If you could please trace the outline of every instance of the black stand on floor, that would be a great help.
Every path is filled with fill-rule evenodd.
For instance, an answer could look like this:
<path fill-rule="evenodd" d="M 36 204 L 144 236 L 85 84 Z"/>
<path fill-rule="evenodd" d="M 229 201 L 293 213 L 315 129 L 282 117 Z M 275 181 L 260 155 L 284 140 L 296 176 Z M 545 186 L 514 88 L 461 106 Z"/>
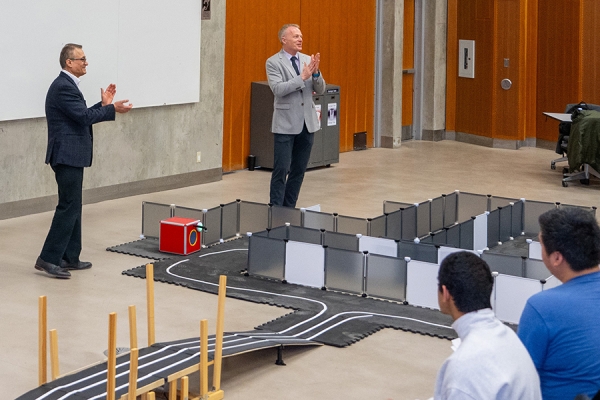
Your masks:
<path fill-rule="evenodd" d="M 277 365 L 284 366 L 286 365 L 283 360 L 283 345 L 282 345 L 278 347 L 277 359 L 275 363 Z"/>

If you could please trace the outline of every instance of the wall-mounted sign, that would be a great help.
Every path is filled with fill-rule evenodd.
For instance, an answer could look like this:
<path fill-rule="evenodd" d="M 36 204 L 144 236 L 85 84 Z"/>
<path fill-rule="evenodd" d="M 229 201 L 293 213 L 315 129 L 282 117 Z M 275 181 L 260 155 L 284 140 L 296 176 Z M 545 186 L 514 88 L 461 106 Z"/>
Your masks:
<path fill-rule="evenodd" d="M 211 0 L 203 0 L 202 3 L 202 9 L 201 16 L 201 20 L 210 20 L 211 18 L 211 12 L 210 7 L 211 9 Z"/>
<path fill-rule="evenodd" d="M 475 41 L 471 40 L 459 40 L 458 68 L 458 77 L 473 78 L 475 77 Z"/>

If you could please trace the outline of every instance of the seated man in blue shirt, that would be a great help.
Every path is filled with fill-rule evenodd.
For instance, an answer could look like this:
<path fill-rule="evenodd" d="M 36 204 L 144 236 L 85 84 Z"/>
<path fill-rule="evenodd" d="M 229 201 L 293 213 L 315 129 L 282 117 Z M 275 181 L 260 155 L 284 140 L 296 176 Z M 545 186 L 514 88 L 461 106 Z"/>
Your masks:
<path fill-rule="evenodd" d="M 442 313 L 448 314 L 454 319 L 453 328 L 461 339 L 461 343 L 457 350 L 444 362 L 438 374 L 434 396 L 435 400 L 471 399 L 475 400 L 510 399 L 537 400 L 541 399 L 539 378 L 529 354 L 513 330 L 509 328 L 496 318 L 491 308 L 490 300 L 494 281 L 488 264 L 474 253 L 464 251 L 451 254 L 442 261 L 438 275 L 438 302 Z"/>
<path fill-rule="evenodd" d="M 600 229 L 594 215 L 586 210 L 571 208 L 550 210 L 539 217 L 540 231 L 539 235 L 542 251 L 542 260 L 551 273 L 564 284 L 535 295 L 528 300 L 520 320 L 518 334 L 528 350 L 539 373 L 544 400 L 561 399 L 572 399 L 582 393 L 592 398 L 600 389 L 600 270 L 598 266 L 600 259 Z"/>

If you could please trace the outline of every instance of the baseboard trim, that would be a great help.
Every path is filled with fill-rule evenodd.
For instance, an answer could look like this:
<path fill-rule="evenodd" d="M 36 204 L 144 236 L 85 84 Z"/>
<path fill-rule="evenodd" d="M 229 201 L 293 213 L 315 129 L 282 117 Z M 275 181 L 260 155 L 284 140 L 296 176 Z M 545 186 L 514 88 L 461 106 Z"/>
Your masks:
<path fill-rule="evenodd" d="M 218 181 L 222 179 L 222 168 L 216 168 L 214 169 L 206 170 L 175 175 L 97 188 L 88 189 L 83 191 L 83 204 L 91 204 L 131 196 L 180 188 Z M 56 208 L 57 200 L 57 194 L 53 195 L 4 203 L 0 204 L 0 220 L 14 218 L 22 216 L 50 211 Z"/>
<path fill-rule="evenodd" d="M 524 140 L 509 140 L 492 138 L 471 134 L 460 132 L 454 132 L 455 136 L 455 141 L 477 145 L 487 147 L 503 149 L 517 150 L 523 147 L 536 147 L 538 141 L 534 138 L 528 138 Z M 446 139 L 450 139 L 447 136 Z"/>

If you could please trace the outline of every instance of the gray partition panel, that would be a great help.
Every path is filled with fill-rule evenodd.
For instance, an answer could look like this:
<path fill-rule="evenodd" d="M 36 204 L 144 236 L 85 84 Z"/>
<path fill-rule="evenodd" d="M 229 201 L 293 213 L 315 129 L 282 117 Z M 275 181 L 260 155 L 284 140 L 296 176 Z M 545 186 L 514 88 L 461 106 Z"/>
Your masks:
<path fill-rule="evenodd" d="M 527 258 L 525 261 L 525 276 L 526 278 L 542 280 L 548 279 L 552 274 L 546 267 L 543 262 L 544 261 Z"/>
<path fill-rule="evenodd" d="M 566 204 L 561 204 L 560 203 L 559 208 L 577 208 L 585 210 L 587 210 L 595 216 L 596 214 L 596 207 L 591 207 L 581 206 Z"/>
<path fill-rule="evenodd" d="M 368 229 L 368 222 L 366 219 L 354 217 L 338 215 L 337 220 L 337 232 L 351 234 L 358 234 L 367 235 Z"/>
<path fill-rule="evenodd" d="M 249 238 L 248 269 L 248 273 L 272 278 L 280 280 L 284 280 L 285 250 L 285 241 L 253 235 Z"/>
<path fill-rule="evenodd" d="M 171 207 L 170 205 L 147 202 L 142 202 L 142 235 L 149 238 L 159 238 L 160 232 L 160 221 L 171 217 Z"/>
<path fill-rule="evenodd" d="M 556 204 L 554 203 L 531 201 L 525 201 L 524 210 L 524 232 L 527 234 L 535 234 L 539 233 L 539 224 L 538 219 L 540 215 L 549 210 L 556 208 Z"/>
<path fill-rule="evenodd" d="M 238 202 L 232 202 L 222 206 L 222 213 L 221 236 L 224 239 L 229 239 L 235 237 L 238 233 L 238 219 L 239 221 Z"/>
<path fill-rule="evenodd" d="M 474 250 L 474 219 L 471 218 L 470 220 L 463 222 L 459 224 L 460 230 L 460 249 Z"/>
<path fill-rule="evenodd" d="M 407 265 L 405 260 L 397 258 L 372 254 L 367 255 L 366 276 L 366 293 L 371 296 L 392 299 L 399 301 L 406 301 L 407 272 Z"/>
<path fill-rule="evenodd" d="M 359 251 L 359 241 L 355 234 L 353 235 L 335 232 L 330 232 L 326 231 L 323 235 L 323 245 L 333 248 L 338 249 L 342 249 L 352 251 Z"/>
<path fill-rule="evenodd" d="M 309 210 L 305 210 L 304 215 L 304 227 L 308 228 L 319 229 L 324 229 L 327 231 L 334 231 L 334 215 L 327 213 L 323 213 Z"/>
<path fill-rule="evenodd" d="M 433 243 L 433 239 L 431 235 L 428 235 L 420 239 L 420 243 L 427 243 L 431 244 Z"/>
<path fill-rule="evenodd" d="M 411 241 L 400 241 L 398 245 L 398 256 L 401 258 L 410 257 L 411 260 L 414 260 L 432 263 L 438 263 L 438 248 L 434 245 L 426 243 L 415 243 Z"/>
<path fill-rule="evenodd" d="M 416 237 L 422 237 L 430 233 L 430 229 L 431 223 L 430 219 L 431 209 L 431 201 L 427 201 L 418 204 L 417 208 L 416 223 Z"/>
<path fill-rule="evenodd" d="M 363 267 L 364 255 L 360 252 L 351 251 L 340 249 L 327 248 L 325 251 L 325 286 L 330 289 L 346 291 L 356 293 L 363 293 L 363 282 L 364 272 Z"/>
<path fill-rule="evenodd" d="M 268 237 L 269 232 L 266 230 L 261 231 L 252 233 L 251 237 L 252 236 L 257 236 L 264 237 Z"/>
<path fill-rule="evenodd" d="M 285 225 L 285 223 L 289 223 L 296 226 L 301 226 L 301 211 L 298 209 L 280 206 L 271 206 L 271 228 Z"/>
<path fill-rule="evenodd" d="M 412 206 L 402 209 L 402 240 L 414 240 L 417 236 L 417 207 L 413 204 Z"/>
<path fill-rule="evenodd" d="M 322 235 L 320 230 L 300 227 L 294 226 L 290 226 L 288 230 L 288 239 L 292 241 L 322 245 Z"/>
<path fill-rule="evenodd" d="M 504 197 L 500 197 L 492 196 L 490 200 L 490 210 L 493 210 L 500 207 L 504 207 L 508 206 L 512 203 L 515 203 L 519 201 L 519 199 L 508 198 Z"/>
<path fill-rule="evenodd" d="M 385 237 L 386 235 L 386 217 L 387 216 L 384 215 L 374 218 L 370 221 L 370 231 L 369 235 L 373 237 Z"/>
<path fill-rule="evenodd" d="M 484 195 L 464 192 L 459 192 L 458 197 L 458 211 L 457 222 L 463 222 L 467 220 L 471 217 L 483 214 L 484 212 L 488 211 L 488 196 Z"/>
<path fill-rule="evenodd" d="M 411 205 L 411 203 L 406 203 L 391 201 L 389 201 L 385 200 L 383 206 L 383 212 L 384 214 L 388 214 L 401 209 L 407 207 Z"/>
<path fill-rule="evenodd" d="M 511 214 L 512 227 L 512 231 L 511 236 L 514 237 L 520 236 L 524 231 L 523 219 L 524 205 L 523 201 L 519 200 L 513 204 Z"/>
<path fill-rule="evenodd" d="M 279 226 L 268 231 L 268 237 L 270 238 L 283 240 L 287 240 L 289 237 L 289 227 L 284 225 L 285 226 Z"/>
<path fill-rule="evenodd" d="M 508 206 L 504 207 L 498 207 L 499 213 L 499 239 L 502 243 L 510 240 L 512 236 L 512 206 Z"/>
<path fill-rule="evenodd" d="M 490 212 L 487 217 L 487 247 L 490 248 L 497 246 L 500 239 L 500 215 L 499 208 Z"/>
<path fill-rule="evenodd" d="M 498 273 L 512 276 L 523 277 L 523 269 L 524 269 L 522 257 L 503 254 L 497 254 L 486 252 L 484 252 L 481 257 L 485 261 L 487 262 L 493 272 L 498 272 Z"/>
<path fill-rule="evenodd" d="M 387 226 L 386 237 L 391 239 L 400 240 L 402 237 L 402 210 L 398 210 L 387 214 Z"/>
<path fill-rule="evenodd" d="M 442 229 L 434 233 L 433 231 L 431 234 L 432 242 L 433 244 L 443 246 L 441 245 L 446 245 L 447 241 L 446 229 Z"/>
<path fill-rule="evenodd" d="M 184 218 L 188 218 L 202 221 L 204 213 L 201 209 L 188 208 L 188 207 L 175 206 L 173 210 L 173 215 L 176 216 Z"/>
<path fill-rule="evenodd" d="M 202 234 L 202 243 L 206 246 L 220 242 L 221 236 L 221 206 L 214 208 L 210 209 L 204 214 L 204 218 L 203 222 L 205 230 Z"/>
<path fill-rule="evenodd" d="M 243 201 L 240 204 L 240 233 L 245 234 L 248 232 L 253 232 L 265 230 L 268 226 L 268 221 L 269 205 Z"/>
<path fill-rule="evenodd" d="M 446 245 L 451 247 L 460 248 L 460 223 L 449 228 L 445 228 L 446 230 Z"/>
<path fill-rule="evenodd" d="M 430 231 L 436 231 L 442 229 L 444 226 L 444 197 L 438 197 L 433 199 L 431 203 L 430 224 Z"/>
<path fill-rule="evenodd" d="M 455 192 L 445 196 L 444 207 L 444 227 L 448 227 L 458 222 L 457 218 L 458 194 Z"/>

